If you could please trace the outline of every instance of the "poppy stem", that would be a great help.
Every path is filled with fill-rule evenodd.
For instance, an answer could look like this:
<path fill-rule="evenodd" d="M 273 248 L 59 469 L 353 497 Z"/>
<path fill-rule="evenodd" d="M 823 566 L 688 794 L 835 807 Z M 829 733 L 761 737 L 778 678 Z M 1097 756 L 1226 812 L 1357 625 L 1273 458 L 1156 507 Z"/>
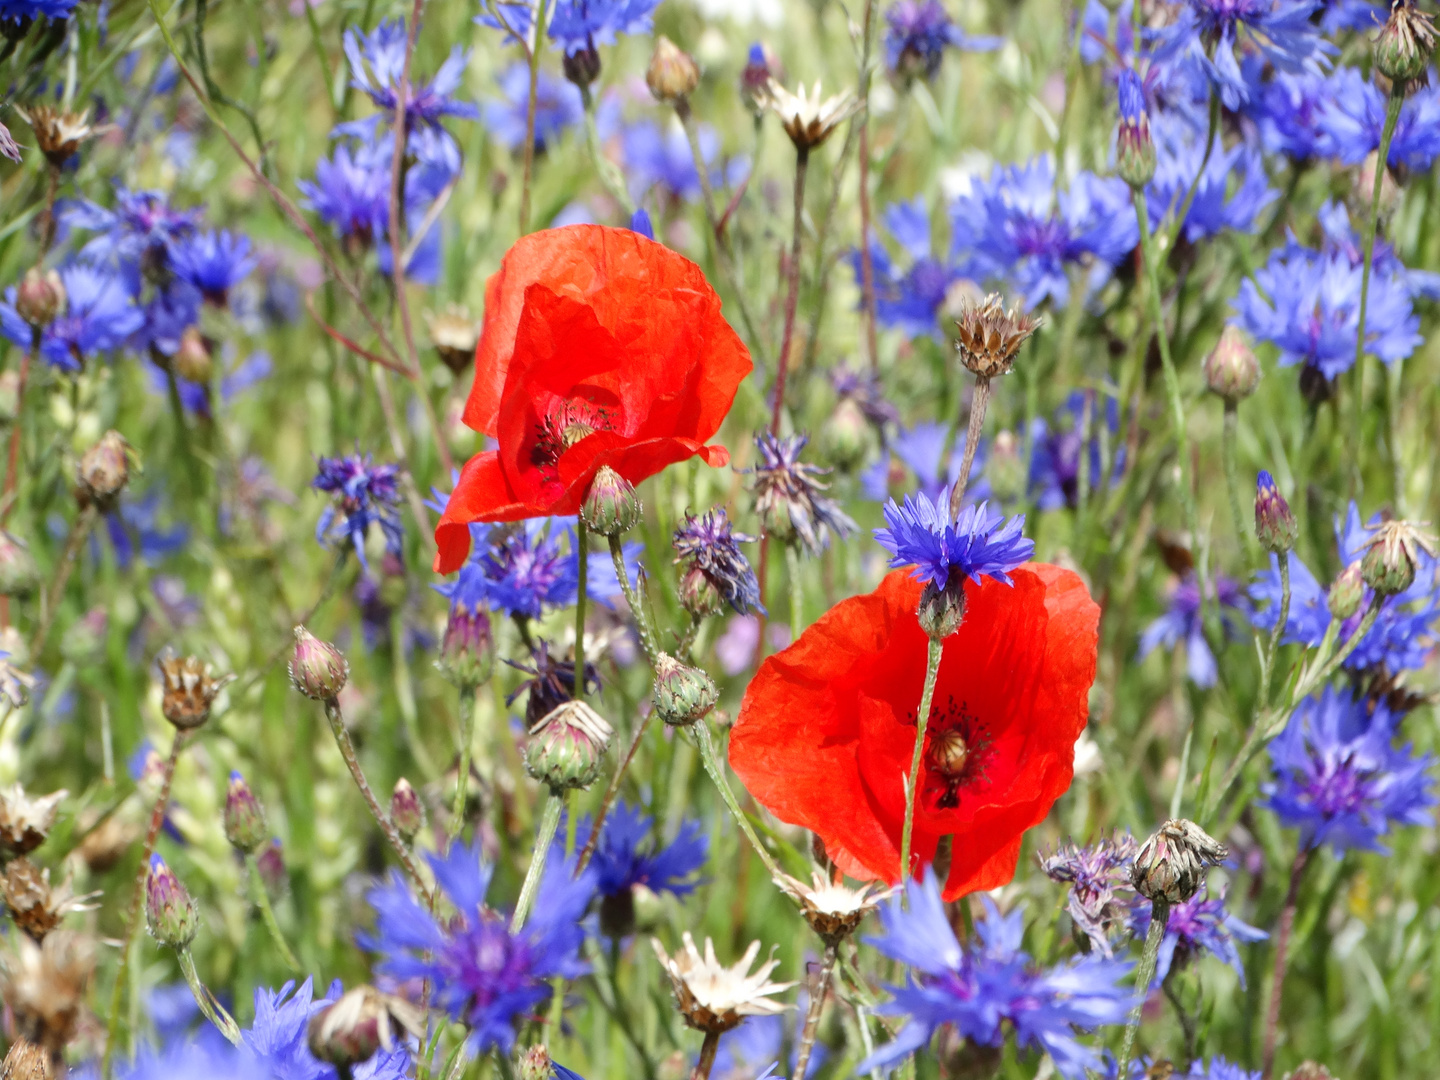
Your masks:
<path fill-rule="evenodd" d="M 577 518 L 576 539 L 578 582 L 575 622 L 573 700 L 583 701 L 585 694 L 585 652 L 584 637 L 588 587 L 588 565 L 589 531 L 582 516 Z"/>
<path fill-rule="evenodd" d="M 803 1029 L 795 1067 L 791 1073 L 798 1080 L 802 1080 L 806 1075 L 829 985 L 838 954 L 837 943 L 831 942 L 826 945 L 817 985 L 811 997 Z"/>
<path fill-rule="evenodd" d="M 1309 849 L 1301 845 L 1292 864 L 1289 883 L 1277 930 L 1273 981 L 1266 1021 L 1262 1055 L 1262 1080 L 1268 1080 L 1273 1073 L 1283 986 L 1287 969 L 1289 939 L 1292 930 L 1301 881 L 1308 862 Z"/>
<path fill-rule="evenodd" d="M 1116 1075 L 1122 1077 L 1129 1076 L 1128 1068 L 1133 1054 L 1136 1035 L 1141 1019 L 1144 1005 L 1156 970 L 1158 953 L 1166 932 L 1170 911 L 1170 903 L 1162 897 L 1153 901 L 1150 924 L 1141 957 L 1136 969 L 1134 985 L 1138 999 L 1127 1023 L 1118 1062 Z"/>
<path fill-rule="evenodd" d="M 721 794 L 722 799 L 764 864 L 771 878 L 779 877 L 781 873 L 780 867 L 762 844 L 752 825 L 739 804 L 723 773 L 723 767 L 718 759 L 707 723 L 703 718 L 691 726 L 700 749 L 703 764 Z"/>
<path fill-rule="evenodd" d="M 960 471 L 950 498 L 950 514 L 952 521 L 958 519 L 966 491 L 986 413 L 990 394 L 990 377 L 977 374 L 971 402 L 966 439 Z"/>
<path fill-rule="evenodd" d="M 653 668 L 658 658 L 659 651 L 653 633 L 650 628 L 641 599 L 629 579 L 628 571 L 625 565 L 623 548 L 619 535 L 609 536 L 609 545 L 618 581 L 636 624 L 644 650 L 648 660 Z"/>
<path fill-rule="evenodd" d="M 557 833 L 563 798 L 552 790 L 547 795 L 546 803 L 543 810 L 535 847 L 510 924 L 510 931 L 513 935 L 523 928 L 543 876 L 549 850 Z"/>
<path fill-rule="evenodd" d="M 902 884 L 913 875 L 911 871 L 912 837 L 916 794 L 931 706 L 937 680 L 943 645 L 942 641 L 932 639 L 928 645 L 927 664 L 924 686 L 917 716 L 916 735 L 909 774 L 906 780 L 905 795 L 905 808 L 900 857 L 900 880 Z"/>
<path fill-rule="evenodd" d="M 457 781 L 452 819 L 448 829 L 448 837 L 452 842 L 458 837 L 463 828 L 471 759 L 477 687 L 466 686 L 459 689 L 459 724 L 460 746 Z"/>
<path fill-rule="evenodd" d="M 783 408 L 789 355 L 792 345 L 799 285 L 801 251 L 803 235 L 803 218 L 805 185 L 809 152 L 808 147 L 798 146 L 797 151 L 796 171 L 794 189 L 794 212 L 791 250 L 787 272 L 787 289 L 784 326 L 781 345 L 777 360 L 774 402 L 771 427 L 771 435 L 778 435 Z"/>
<path fill-rule="evenodd" d="M 797 545 L 792 543 L 786 546 L 787 566 L 789 581 L 791 628 L 792 641 L 798 639 L 803 628 L 803 592 L 801 578 L 801 563 Z"/>

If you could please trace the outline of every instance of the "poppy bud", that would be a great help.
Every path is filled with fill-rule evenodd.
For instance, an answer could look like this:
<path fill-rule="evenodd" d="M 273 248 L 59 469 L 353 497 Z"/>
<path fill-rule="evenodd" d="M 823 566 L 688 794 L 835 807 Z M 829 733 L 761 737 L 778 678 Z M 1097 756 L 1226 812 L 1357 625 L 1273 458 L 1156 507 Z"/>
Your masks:
<path fill-rule="evenodd" d="M 530 731 L 524 762 L 527 773 L 533 778 L 547 784 L 554 793 L 588 787 L 599 774 L 601 762 L 613 733 L 611 726 L 592 708 L 584 702 L 571 700 L 562 704 L 541 719 Z"/>
<path fill-rule="evenodd" d="M 1238 402 L 1254 393 L 1260 378 L 1259 363 L 1241 331 L 1233 325 L 1226 325 L 1215 347 L 1205 359 L 1204 370 L 1208 389 L 1230 402 Z"/>
<path fill-rule="evenodd" d="M 63 658 L 79 668 L 99 660 L 104 647 L 108 626 L 108 618 L 105 608 L 98 606 L 91 609 L 69 626 L 61 637 L 60 650 Z"/>
<path fill-rule="evenodd" d="M 1376 66 L 1387 78 L 1397 82 L 1407 82 L 1424 77 L 1434 47 L 1435 33 L 1430 16 L 1416 10 L 1412 0 L 1394 0 L 1388 20 L 1375 41 L 1374 56 Z"/>
<path fill-rule="evenodd" d="M 1153 902 L 1182 903 L 1193 897 L 1203 883 L 1205 870 L 1220 863 L 1228 854 L 1228 849 L 1193 822 L 1183 819 L 1170 819 L 1140 847 L 1132 868 L 1132 882 L 1137 892 Z"/>
<path fill-rule="evenodd" d="M 15 597 L 28 595 L 38 585 L 39 573 L 36 564 L 27 547 L 10 533 L 0 529 L 0 596 Z"/>
<path fill-rule="evenodd" d="M 493 672 L 494 658 L 494 641 L 489 613 L 477 605 L 472 608 L 461 602 L 452 603 L 443 637 L 437 667 L 451 684 L 458 688 L 470 690 L 487 682 Z"/>
<path fill-rule="evenodd" d="M 544 1044 L 537 1044 L 520 1052 L 518 1056 L 518 1071 L 520 1080 L 552 1080 L 555 1074 L 554 1065 Z"/>
<path fill-rule="evenodd" d="M 407 844 L 412 843 L 415 837 L 424 826 L 426 818 L 425 812 L 416 792 L 408 780 L 402 777 L 395 783 L 390 804 L 390 817 L 398 832 Z"/>
<path fill-rule="evenodd" d="M 162 678 L 162 711 L 167 720 L 179 730 L 189 730 L 201 726 L 208 720 L 212 702 L 222 689 L 236 677 L 232 674 L 216 679 L 207 674 L 204 663 L 196 657 L 177 658 L 169 648 L 157 659 Z"/>
<path fill-rule="evenodd" d="M 1257 492 L 1255 502 L 1255 520 L 1256 534 L 1262 547 L 1277 554 L 1284 554 L 1294 548 L 1299 536 L 1298 524 L 1287 502 L 1279 491 L 1270 472 L 1261 470 L 1257 478 Z"/>
<path fill-rule="evenodd" d="M 874 433 L 859 404 L 853 399 L 848 397 L 841 400 L 834 411 L 822 426 L 819 439 L 822 452 L 840 469 L 851 469 L 863 462 L 874 444 Z"/>
<path fill-rule="evenodd" d="M 226 837 L 233 847 L 247 855 L 254 853 L 269 838 L 264 810 L 240 772 L 231 771 L 223 815 L 223 824 Z"/>
<path fill-rule="evenodd" d="M 646 82 L 652 94 L 657 100 L 672 105 L 677 105 L 686 100 L 697 88 L 700 76 L 699 68 L 694 59 L 663 34 L 657 36 L 654 50 L 646 73 Z"/>
<path fill-rule="evenodd" d="M 102 511 L 111 509 L 128 482 L 134 457 L 133 447 L 113 428 L 104 434 L 99 441 L 82 455 L 77 472 L 77 481 L 81 505 L 92 504 Z"/>
<path fill-rule="evenodd" d="M 724 603 L 723 597 L 707 575 L 697 566 L 693 566 L 684 572 L 679 582 L 678 593 L 681 606 L 694 618 L 705 618 L 720 611 Z"/>
<path fill-rule="evenodd" d="M 712 679 L 703 670 L 682 664 L 669 654 L 661 653 L 656 661 L 653 697 L 654 706 L 664 722 L 673 726 L 686 726 L 700 719 L 713 708 L 718 699 L 718 691 Z"/>
<path fill-rule="evenodd" d="M 940 641 L 956 632 L 961 624 L 965 613 L 966 601 L 963 585 L 964 578 L 960 576 L 958 583 L 949 580 L 943 589 L 936 587 L 933 582 L 926 585 L 922 592 L 917 613 L 921 628 L 934 641 Z"/>
<path fill-rule="evenodd" d="M 196 935 L 199 918 L 194 903 L 183 885 L 157 853 L 151 856 L 146 886 L 146 918 L 149 931 L 159 944 L 180 950 L 187 949 Z"/>
<path fill-rule="evenodd" d="M 272 838 L 270 844 L 262 849 L 257 856 L 257 864 L 263 884 L 270 895 L 278 895 L 283 892 L 288 880 L 288 872 L 284 861 L 281 841 L 277 838 Z"/>
<path fill-rule="evenodd" d="M 1116 172 L 1132 189 L 1143 189 L 1153 177 L 1156 169 L 1156 150 L 1151 134 L 1143 88 L 1140 78 L 1132 68 L 1125 67 L 1120 70 L 1119 85 L 1119 116 L 1116 152 Z"/>
<path fill-rule="evenodd" d="M 1364 598 L 1365 584 L 1359 560 L 1349 564 L 1334 579 L 1329 589 L 1327 597 L 1327 607 L 1332 617 L 1342 621 L 1351 618 L 1359 610 Z"/>
<path fill-rule="evenodd" d="M 395 1044 L 398 1028 L 409 1031 L 418 1038 L 424 1035 L 424 1017 L 415 1006 L 368 985 L 361 985 L 346 992 L 337 1001 L 322 1008 L 310 1019 L 307 1031 L 307 1042 L 312 1053 L 320 1060 L 339 1067 L 343 1074 L 348 1074 L 350 1067 L 368 1061 L 381 1049 L 390 1050 Z"/>
<path fill-rule="evenodd" d="M 348 661 L 334 645 L 317 639 L 303 626 L 296 626 L 294 630 L 295 646 L 288 670 L 294 688 L 312 699 L 324 701 L 332 700 L 340 694 L 347 682 L 349 670 Z"/>
<path fill-rule="evenodd" d="M 176 375 L 189 382 L 204 385 L 209 383 L 213 375 L 214 366 L 209 345 L 197 326 L 190 325 L 182 332 L 178 347 L 171 361 Z"/>
<path fill-rule="evenodd" d="M 38 267 L 31 267 L 25 274 L 16 291 L 15 308 L 17 314 L 34 329 L 41 329 L 47 326 L 64 311 L 67 301 L 67 295 L 62 280 L 54 270 L 42 272 Z"/>
<path fill-rule="evenodd" d="M 611 537 L 620 535 L 634 527 L 640 517 L 642 507 L 634 486 L 611 467 L 602 465 L 593 479 L 581 505 L 580 518 L 588 528 L 602 536 Z"/>
<path fill-rule="evenodd" d="M 562 66 L 565 78 L 583 90 L 598 79 L 601 69 L 601 59 L 597 49 L 588 42 L 584 48 L 574 53 L 566 53 L 563 59 Z"/>
<path fill-rule="evenodd" d="M 479 337 L 479 328 L 467 309 L 458 305 L 450 305 L 439 314 L 426 316 L 430 339 L 441 360 L 452 373 L 459 375 L 472 363 Z"/>

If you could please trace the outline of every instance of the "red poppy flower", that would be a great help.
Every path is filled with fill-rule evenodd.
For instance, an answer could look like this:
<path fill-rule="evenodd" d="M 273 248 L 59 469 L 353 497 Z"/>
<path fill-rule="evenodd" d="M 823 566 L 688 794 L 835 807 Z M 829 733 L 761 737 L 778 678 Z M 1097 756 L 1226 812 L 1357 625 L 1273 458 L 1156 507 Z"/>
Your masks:
<path fill-rule="evenodd" d="M 487 285 L 485 318 L 476 354 L 475 379 L 464 416 L 466 424 L 496 438 L 499 446 L 468 461 L 436 531 L 438 572 L 452 572 L 464 562 L 470 543 L 468 523 L 576 513 L 597 470 L 608 465 L 633 484 L 697 454 L 714 467 L 729 462 L 725 447 L 706 445 L 726 416 L 740 383 L 752 368 L 747 350 L 721 315 L 719 298 L 694 262 L 628 229 L 581 225 L 533 233 L 514 244 Z"/>
<path fill-rule="evenodd" d="M 941 836 L 954 837 L 945 899 L 1000 886 L 1013 878 L 1023 832 L 1041 821 L 1073 780 L 1073 746 L 1086 722 L 1088 693 L 1096 671 L 1099 609 L 1075 573 L 1033 562 L 1013 571 L 1014 588 L 995 581 L 966 582 L 967 611 L 960 629 L 944 643 L 917 794 L 912 849 L 921 866 L 932 862 Z M 852 877 L 898 882 L 906 784 L 915 738 L 915 718 L 923 686 L 928 641 L 915 614 L 922 587 L 905 569 L 890 573 L 875 592 L 843 601 L 806 630 L 794 644 L 764 661 L 746 693 L 730 742 L 729 761 L 752 795 L 780 818 L 818 833 L 835 864 Z"/>

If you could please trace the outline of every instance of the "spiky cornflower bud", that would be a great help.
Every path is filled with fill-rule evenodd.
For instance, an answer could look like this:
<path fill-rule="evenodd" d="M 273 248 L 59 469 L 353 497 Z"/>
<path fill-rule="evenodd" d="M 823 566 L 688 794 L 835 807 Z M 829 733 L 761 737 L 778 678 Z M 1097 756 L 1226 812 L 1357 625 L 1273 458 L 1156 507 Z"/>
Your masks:
<path fill-rule="evenodd" d="M 39 570 L 27 546 L 7 531 L 0 529 L 0 596 L 18 597 L 30 594 L 39 582 Z"/>
<path fill-rule="evenodd" d="M 646 82 L 653 96 L 659 101 L 675 106 L 684 103 L 699 85 L 700 73 L 696 60 L 661 33 L 657 36 L 654 49 L 646 73 Z"/>
<path fill-rule="evenodd" d="M 406 778 L 402 777 L 397 780 L 393 790 L 389 809 L 390 819 L 406 844 L 412 843 L 415 837 L 424 826 L 426 817 L 424 808 L 414 788 Z"/>
<path fill-rule="evenodd" d="M 303 626 L 296 626 L 294 630 L 295 644 L 288 670 L 292 683 L 296 690 L 315 700 L 326 701 L 336 699 L 348 681 L 349 663 L 337 647 L 315 637 Z"/>
<path fill-rule="evenodd" d="M 232 673 L 216 679 L 208 674 L 204 662 L 194 656 L 178 658 L 168 646 L 157 660 L 162 682 L 162 712 L 167 720 L 179 730 L 189 730 L 201 726 L 208 720 L 212 703 L 223 688 L 236 678 Z"/>
<path fill-rule="evenodd" d="M 425 1033 L 424 1015 L 415 1005 L 368 985 L 361 985 L 346 992 L 337 1001 L 322 1008 L 311 1017 L 307 1031 L 308 1046 L 316 1058 L 340 1068 L 345 1075 L 351 1067 L 370 1060 L 381 1049 L 391 1051 L 398 1035 L 404 1030 L 423 1040 Z"/>
<path fill-rule="evenodd" d="M 1327 594 L 1327 608 L 1332 617 L 1341 621 L 1349 619 L 1358 612 L 1364 599 L 1365 583 L 1359 560 L 1346 566 L 1332 581 Z"/>
<path fill-rule="evenodd" d="M 198 326 L 190 325 L 182 331 L 178 347 L 171 361 L 176 375 L 189 382 L 201 385 L 208 385 L 214 373 L 214 366 L 210 347 Z"/>
<path fill-rule="evenodd" d="M 963 622 L 966 606 L 963 575 L 956 575 L 941 587 L 932 582 L 927 583 L 922 591 L 917 610 L 918 621 L 922 629 L 932 641 L 941 641 L 955 633 Z"/>
<path fill-rule="evenodd" d="M 1227 324 L 1215 346 L 1204 361 L 1204 372 L 1208 388 L 1228 402 L 1235 403 L 1253 394 L 1257 388 L 1261 373 L 1258 361 L 1240 329 L 1232 324 Z"/>
<path fill-rule="evenodd" d="M 224 832 L 229 843 L 243 854 L 251 855 L 266 842 L 269 836 L 264 809 L 241 773 L 231 770 L 223 814 Z"/>
<path fill-rule="evenodd" d="M 718 701 L 718 691 L 711 677 L 701 669 L 683 664 L 670 655 L 662 652 L 658 656 L 655 666 L 653 702 L 658 714 L 665 723 L 674 726 L 688 726 L 705 716 Z"/>
<path fill-rule="evenodd" d="M 425 314 L 431 342 L 442 361 L 451 372 L 459 376 L 473 361 L 479 337 L 479 326 L 464 306 L 450 304 L 438 314 Z"/>
<path fill-rule="evenodd" d="M 538 1044 L 526 1048 L 518 1054 L 518 1072 L 520 1080 L 553 1080 L 555 1075 L 554 1064 L 544 1044 Z"/>
<path fill-rule="evenodd" d="M 1171 905 L 1187 901 L 1193 897 L 1203 883 L 1206 868 L 1220 864 L 1228 855 L 1228 849 L 1193 822 L 1185 819 L 1172 819 L 1166 821 L 1141 847 L 1135 858 L 1131 878 L 1136 891 L 1153 902 L 1163 901 Z"/>
<path fill-rule="evenodd" d="M 1392 595 L 1404 592 L 1413 584 L 1422 553 L 1433 557 L 1435 553 L 1435 538 L 1422 531 L 1419 525 L 1393 519 L 1370 528 L 1374 534 L 1369 541 L 1361 561 L 1361 572 L 1365 583 L 1381 595 Z"/>
<path fill-rule="evenodd" d="M 16 290 L 15 309 L 22 319 L 33 328 L 38 329 L 46 327 L 65 310 L 67 302 L 66 289 L 56 270 L 42 271 L 37 267 L 31 267 L 25 274 Z"/>
<path fill-rule="evenodd" d="M 1375 41 L 1374 56 L 1376 67 L 1388 78 L 1397 83 L 1407 83 L 1424 77 L 1434 48 L 1435 32 L 1431 16 L 1417 10 L 1412 0 L 1393 0 L 1388 20 Z"/>
<path fill-rule="evenodd" d="M 1262 547 L 1271 552 L 1282 555 L 1294 549 L 1299 535 L 1299 527 L 1294 515 L 1269 472 L 1261 469 L 1257 477 L 1257 491 L 1255 501 L 1255 521 L 1256 535 Z"/>
<path fill-rule="evenodd" d="M 563 703 L 546 715 L 530 730 L 524 758 L 525 769 L 532 778 L 547 784 L 553 793 L 588 787 L 596 779 L 614 729 L 586 702 L 572 700 Z"/>
<path fill-rule="evenodd" d="M 152 854 L 147 878 L 145 902 L 147 928 L 156 941 L 163 945 L 177 949 L 186 949 L 194 939 L 198 928 L 199 916 L 190 895 L 159 854 Z"/>
<path fill-rule="evenodd" d="M 640 519 L 642 509 L 641 502 L 633 485 L 608 465 L 602 465 L 596 473 L 582 502 L 579 513 L 581 519 L 588 528 L 598 534 L 607 537 L 618 536 L 632 529 Z"/>
<path fill-rule="evenodd" d="M 480 603 L 468 604 L 457 595 L 453 597 L 436 666 L 451 684 L 463 690 L 472 690 L 488 681 L 493 672 L 495 647 L 490 615 Z"/>
<path fill-rule="evenodd" d="M 1007 311 L 999 294 L 990 294 L 981 301 L 964 303 L 957 321 L 957 350 L 965 368 L 980 378 L 994 378 L 1008 373 L 1021 346 L 1041 325 L 1041 319 L 1023 313 L 1017 304 Z"/>
<path fill-rule="evenodd" d="M 1143 189 L 1154 176 L 1157 162 L 1156 149 L 1151 135 L 1143 84 L 1134 69 L 1127 66 L 1120 69 L 1118 80 L 1119 117 L 1117 131 L 1116 158 L 1116 173 L 1133 189 Z"/>
<path fill-rule="evenodd" d="M 128 482 L 135 459 L 133 448 L 121 434 L 112 429 L 108 431 L 89 449 L 81 456 L 77 471 L 78 497 L 82 505 L 92 505 L 104 513 L 112 509 Z"/>

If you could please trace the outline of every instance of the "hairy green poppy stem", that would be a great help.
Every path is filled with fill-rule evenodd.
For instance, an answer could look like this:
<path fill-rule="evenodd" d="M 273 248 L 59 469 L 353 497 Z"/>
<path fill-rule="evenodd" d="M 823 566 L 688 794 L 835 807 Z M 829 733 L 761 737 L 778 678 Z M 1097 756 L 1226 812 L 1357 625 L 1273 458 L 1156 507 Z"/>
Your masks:
<path fill-rule="evenodd" d="M 737 800 L 724 775 L 723 764 L 718 758 L 707 723 L 703 718 L 691 725 L 701 752 L 702 763 L 719 791 L 728 809 L 764 864 L 773 879 L 781 874 L 779 865 L 765 848 Z"/>
<path fill-rule="evenodd" d="M 557 832 L 563 801 L 562 797 L 553 791 L 548 792 L 537 836 L 536 844 L 510 925 L 511 934 L 516 933 L 524 926 L 544 872 L 549 850 Z"/>
<path fill-rule="evenodd" d="M 452 817 L 448 830 L 448 837 L 452 842 L 458 837 L 463 827 L 471 760 L 477 687 L 465 686 L 459 689 L 459 711 L 460 749 L 455 797 Z"/>
<path fill-rule="evenodd" d="M 909 774 L 906 779 L 905 796 L 905 809 L 900 856 L 900 882 L 904 885 L 911 876 L 911 849 L 915 802 L 919 775 L 921 768 L 927 727 L 941 659 L 943 642 L 932 639 L 928 647 L 926 674 L 916 724 L 916 735 Z"/>

